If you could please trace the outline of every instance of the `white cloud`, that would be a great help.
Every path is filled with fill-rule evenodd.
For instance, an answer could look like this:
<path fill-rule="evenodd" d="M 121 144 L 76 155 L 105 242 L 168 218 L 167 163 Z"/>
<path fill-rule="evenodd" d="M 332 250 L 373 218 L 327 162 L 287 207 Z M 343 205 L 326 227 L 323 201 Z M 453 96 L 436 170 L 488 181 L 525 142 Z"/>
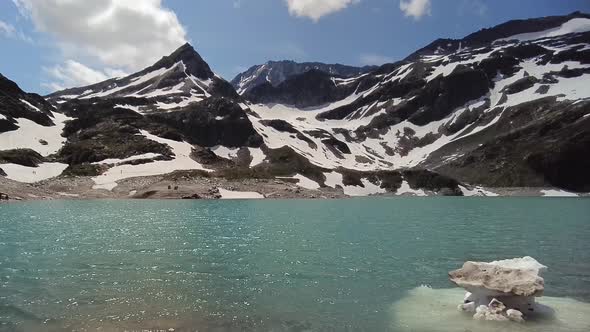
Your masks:
<path fill-rule="evenodd" d="M 361 0 L 286 0 L 290 14 L 299 17 L 307 17 L 317 22 L 321 17 L 344 9 L 351 5 L 359 3 Z"/>
<path fill-rule="evenodd" d="M 376 54 L 362 54 L 360 57 L 360 64 L 364 66 L 369 65 L 380 65 L 394 62 L 394 59 L 390 57 L 382 55 Z"/>
<path fill-rule="evenodd" d="M 13 0 L 22 14 L 31 19 L 38 31 L 52 35 L 63 59 L 73 59 L 56 68 L 81 69 L 79 77 L 85 79 L 75 81 L 94 83 L 90 78 L 99 79 L 101 75 L 95 75 L 79 66 L 73 66 L 71 61 L 90 69 L 80 62 L 93 63 L 97 67 L 104 67 L 97 72 L 104 74 L 109 72 L 106 68 L 114 68 L 115 72 L 139 70 L 152 64 L 163 56 L 168 54 L 186 42 L 186 32 L 173 11 L 164 7 L 161 0 L 103 0 L 99 1 L 77 0 Z M 66 79 L 60 83 L 69 84 Z"/>
<path fill-rule="evenodd" d="M 1 20 L 0 21 L 0 33 L 5 36 L 8 37 L 12 38 L 16 32 L 16 30 L 14 26 Z"/>
<path fill-rule="evenodd" d="M 33 43 L 32 39 L 21 31 L 16 29 L 12 24 L 0 20 L 0 35 L 6 37 L 6 38 L 17 39 L 31 43 Z"/>
<path fill-rule="evenodd" d="M 68 59 L 62 64 L 43 68 L 46 73 L 52 80 L 53 82 L 43 83 L 43 86 L 53 91 L 60 90 L 68 87 L 83 86 L 106 80 L 113 77 L 125 76 L 127 74 L 117 69 L 107 68 L 104 70 L 96 70 L 74 60 Z"/>
<path fill-rule="evenodd" d="M 412 17 L 416 20 L 418 20 L 422 17 L 426 15 L 431 15 L 431 0 L 400 0 L 400 8 L 404 14 L 404 15 L 408 17 Z"/>

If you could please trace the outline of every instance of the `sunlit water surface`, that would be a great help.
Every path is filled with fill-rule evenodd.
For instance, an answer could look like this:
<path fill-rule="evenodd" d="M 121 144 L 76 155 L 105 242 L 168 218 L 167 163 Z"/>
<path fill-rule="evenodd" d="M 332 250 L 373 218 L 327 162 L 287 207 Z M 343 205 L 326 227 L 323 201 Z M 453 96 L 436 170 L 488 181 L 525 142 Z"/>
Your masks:
<path fill-rule="evenodd" d="M 490 260 L 531 255 L 550 267 L 546 276 L 546 295 L 590 302 L 590 199 L 506 198 L 374 198 L 325 201 L 72 201 L 35 202 L 0 205 L 0 331 L 155 331 L 172 328 L 181 331 L 420 331 L 431 329 L 413 322 L 408 313 L 421 284 L 437 289 L 452 288 L 447 278 L 447 271 L 460 267 L 465 260 Z M 590 325 L 590 315 L 576 315 L 577 323 Z M 435 302 L 424 310 L 434 312 L 440 307 Z M 462 300 L 461 292 L 449 296 L 457 295 L 457 304 Z M 427 319 L 431 314 L 423 314 L 417 320 Z"/>

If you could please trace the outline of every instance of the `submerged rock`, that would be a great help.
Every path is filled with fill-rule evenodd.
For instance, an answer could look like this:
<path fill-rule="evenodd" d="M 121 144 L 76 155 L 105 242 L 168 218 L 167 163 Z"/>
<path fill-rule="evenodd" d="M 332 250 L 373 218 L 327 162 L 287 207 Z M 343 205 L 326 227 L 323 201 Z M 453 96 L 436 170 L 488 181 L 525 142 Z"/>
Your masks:
<path fill-rule="evenodd" d="M 506 314 L 509 320 L 520 323 L 522 323 L 524 322 L 523 313 L 517 310 L 513 309 L 508 309 L 506 312 Z"/>

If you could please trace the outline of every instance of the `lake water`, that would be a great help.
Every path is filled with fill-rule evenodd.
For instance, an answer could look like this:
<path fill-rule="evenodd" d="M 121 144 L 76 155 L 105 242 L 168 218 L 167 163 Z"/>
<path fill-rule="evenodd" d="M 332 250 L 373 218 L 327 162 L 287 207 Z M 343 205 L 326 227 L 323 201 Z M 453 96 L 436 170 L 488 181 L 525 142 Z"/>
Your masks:
<path fill-rule="evenodd" d="M 278 200 L 260 201 L 61 201 L 0 204 L 0 331 L 158 331 L 173 328 L 179 331 L 419 331 L 409 326 L 397 307 L 423 284 L 436 289 L 452 288 L 446 272 L 460 267 L 465 260 L 491 260 L 531 255 L 550 268 L 545 275 L 546 295 L 572 298 L 578 301 L 590 302 L 590 200 L 565 198 L 367 198 L 329 201 Z M 590 326 L 590 315 L 579 315 L 575 319 Z M 462 302 L 462 294 L 458 292 L 456 303 Z M 425 309 L 437 310 L 436 305 Z"/>

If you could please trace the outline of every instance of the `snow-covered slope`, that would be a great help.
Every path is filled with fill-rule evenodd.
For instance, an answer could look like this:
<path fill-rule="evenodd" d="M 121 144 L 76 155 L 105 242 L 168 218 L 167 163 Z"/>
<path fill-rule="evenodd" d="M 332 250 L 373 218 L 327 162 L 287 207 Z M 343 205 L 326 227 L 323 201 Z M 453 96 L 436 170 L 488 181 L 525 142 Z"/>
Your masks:
<path fill-rule="evenodd" d="M 437 49 L 429 54 L 423 53 L 417 59 L 384 66 L 372 73 L 347 80 L 347 86 L 353 86 L 353 92 L 338 101 L 312 107 L 300 108 L 268 100 L 265 104 L 250 103 L 250 119 L 270 150 L 287 146 L 319 167 L 330 169 L 342 168 L 367 171 L 422 167 L 439 170 L 464 180 L 496 186 L 558 185 L 578 190 L 588 190 L 588 174 L 581 166 L 589 163 L 582 153 L 587 150 L 590 134 L 590 35 L 590 19 L 574 17 L 551 29 L 519 34 L 478 47 L 461 47 L 452 51 Z M 544 128 L 555 125 L 564 129 L 550 137 L 526 132 L 533 127 Z M 572 170 L 578 179 L 567 178 L 543 166 L 548 157 L 555 167 Z M 513 146 L 498 146 L 496 141 L 501 137 L 510 145 L 510 135 L 528 135 Z M 548 140 L 546 147 L 527 148 L 537 140 Z M 484 166 L 492 170 L 483 172 L 471 168 Z M 535 157 L 527 159 L 518 154 L 529 152 Z M 500 149 L 509 151 L 501 154 L 489 152 L 483 148 L 493 151 Z M 568 133 L 577 135 L 574 142 L 569 141 Z M 559 153 L 548 150 L 549 145 L 558 149 Z M 503 165 L 511 165 L 505 169 L 493 170 Z"/>
<path fill-rule="evenodd" d="M 55 107 L 46 102 L 41 96 L 24 92 L 16 84 L 0 74 L 0 170 L 9 178 L 17 181 L 30 183 L 40 181 L 60 175 L 68 165 L 63 163 L 53 162 L 51 157 L 61 149 L 66 141 L 61 135 L 68 117 L 55 111 Z"/>

